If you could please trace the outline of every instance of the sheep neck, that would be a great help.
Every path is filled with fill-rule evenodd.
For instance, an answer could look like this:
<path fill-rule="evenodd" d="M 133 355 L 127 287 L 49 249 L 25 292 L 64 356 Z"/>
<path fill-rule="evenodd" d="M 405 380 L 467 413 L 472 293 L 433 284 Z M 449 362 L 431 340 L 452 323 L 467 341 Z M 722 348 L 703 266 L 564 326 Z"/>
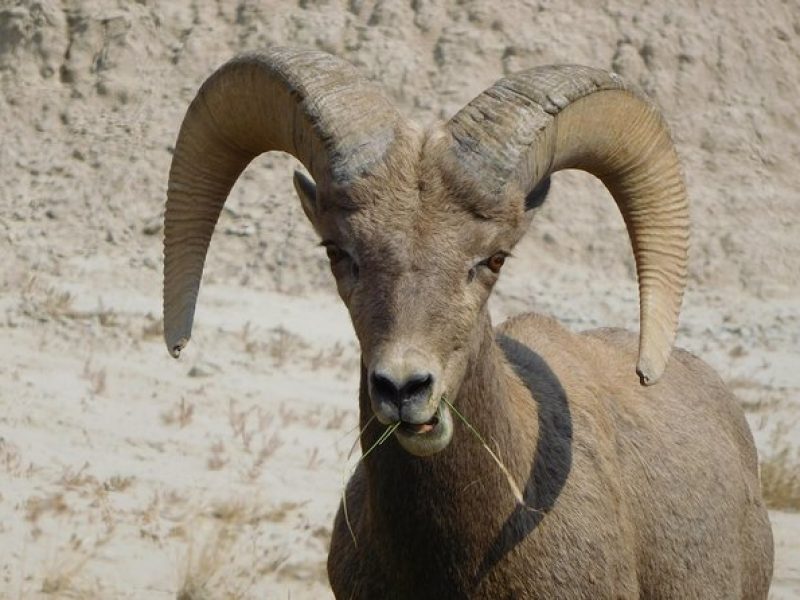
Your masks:
<path fill-rule="evenodd" d="M 407 454 L 392 437 L 366 457 L 365 466 L 368 483 L 367 512 L 372 540 L 391 561 L 392 576 L 412 587 L 423 581 L 438 581 L 444 590 L 471 587 L 470 579 L 486 567 L 485 563 L 517 506 L 510 486 L 504 474 L 475 436 L 454 416 L 454 437 L 448 448 L 431 457 L 420 458 Z M 535 405 L 518 379 L 510 375 L 509 365 L 495 339 L 488 314 L 484 310 L 464 378 L 454 404 L 502 460 L 527 496 L 533 456 L 537 446 L 538 422 Z M 372 415 L 368 397 L 362 382 L 361 399 L 362 427 Z M 380 434 L 380 428 L 372 427 L 362 438 L 366 450 Z M 521 423 L 532 424 L 523 429 Z M 459 565 L 457 573 L 452 565 Z"/>

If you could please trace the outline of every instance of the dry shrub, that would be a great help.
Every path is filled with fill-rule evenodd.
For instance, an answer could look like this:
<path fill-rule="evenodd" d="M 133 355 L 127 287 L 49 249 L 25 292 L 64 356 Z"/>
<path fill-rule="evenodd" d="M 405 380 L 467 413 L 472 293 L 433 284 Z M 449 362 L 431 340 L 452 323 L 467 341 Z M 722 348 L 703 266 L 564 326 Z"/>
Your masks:
<path fill-rule="evenodd" d="M 787 423 L 782 423 L 776 427 L 771 436 L 770 449 L 762 458 L 760 471 L 762 492 L 767 506 L 774 509 L 799 511 L 800 507 L 800 448 L 793 447 L 788 440 L 790 427 Z"/>

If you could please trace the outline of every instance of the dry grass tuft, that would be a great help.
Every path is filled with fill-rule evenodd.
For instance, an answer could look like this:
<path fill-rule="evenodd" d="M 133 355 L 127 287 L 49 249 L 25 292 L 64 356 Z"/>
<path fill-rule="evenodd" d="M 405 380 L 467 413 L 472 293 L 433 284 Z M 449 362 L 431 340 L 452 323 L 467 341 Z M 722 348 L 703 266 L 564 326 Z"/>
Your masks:
<path fill-rule="evenodd" d="M 256 410 L 256 406 L 251 408 L 238 411 L 236 401 L 231 399 L 229 402 L 229 409 L 228 413 L 229 423 L 233 433 L 234 437 L 240 440 L 245 451 L 251 452 L 250 444 L 256 432 L 248 425 L 248 417 Z"/>
<path fill-rule="evenodd" d="M 59 320 L 69 317 L 73 310 L 74 296 L 69 292 L 59 290 L 53 287 L 46 287 L 33 276 L 21 289 L 21 303 L 20 310 L 22 314 L 42 322 L 46 322 L 54 320 Z"/>
<path fill-rule="evenodd" d="M 266 347 L 268 354 L 271 358 L 274 366 L 279 367 L 284 366 L 290 358 L 300 355 L 310 347 L 309 343 L 300 336 L 289 331 L 280 326 L 270 331 L 270 336 L 266 343 Z"/>
<path fill-rule="evenodd" d="M 128 489 L 135 481 L 135 477 L 129 476 L 114 475 L 102 483 L 103 489 L 107 492 L 122 492 Z"/>
<path fill-rule="evenodd" d="M 273 366 L 278 367 L 284 366 L 290 359 L 294 360 L 307 354 L 311 346 L 304 338 L 279 326 L 266 332 L 253 328 L 250 322 L 247 322 L 238 336 L 243 343 L 245 352 L 250 356 L 265 355 L 271 359 Z"/>
<path fill-rule="evenodd" d="M 762 459 L 760 466 L 760 472 L 762 493 L 767 506 L 774 509 L 800 511 L 800 448 L 793 447 L 787 439 L 790 427 L 783 422 L 774 431 L 771 437 L 770 450 Z"/>
<path fill-rule="evenodd" d="M 275 452 L 283 446 L 285 442 L 282 438 L 279 431 L 275 430 L 271 435 L 262 434 L 261 447 L 255 455 L 253 459 L 252 464 L 246 473 L 246 478 L 250 481 L 256 480 L 260 475 L 265 464 L 272 456 Z"/>
<path fill-rule="evenodd" d="M 191 423 L 194 412 L 194 405 L 191 403 L 187 403 L 185 399 L 181 398 L 180 402 L 178 403 L 172 408 L 161 413 L 161 420 L 164 425 L 170 425 L 177 424 L 182 429 Z"/>
<path fill-rule="evenodd" d="M 75 297 L 71 292 L 60 290 L 53 286 L 49 286 L 34 276 L 26 284 L 22 286 L 20 308 L 20 313 L 41 322 L 47 322 L 51 321 L 62 322 L 69 320 L 96 321 L 103 327 L 116 327 L 120 325 L 120 319 L 113 309 L 107 307 L 100 301 L 96 309 L 80 310 L 75 308 Z"/>
<path fill-rule="evenodd" d="M 120 323 L 119 316 L 111 308 L 107 308 L 100 302 L 98 307 L 94 314 L 102 327 L 117 327 Z"/>
<path fill-rule="evenodd" d="M 210 513 L 213 518 L 227 524 L 238 524 L 248 522 L 254 518 L 256 511 L 255 507 L 239 497 L 227 500 L 218 501 L 213 504 Z"/>
<path fill-rule="evenodd" d="M 90 391 L 93 396 L 98 396 L 103 394 L 107 388 L 107 373 L 105 368 L 94 368 L 91 363 L 91 360 L 87 360 L 84 365 L 82 376 L 89 384 Z"/>
<path fill-rule="evenodd" d="M 25 519 L 35 524 L 42 515 L 48 513 L 59 515 L 66 513 L 70 510 L 67 504 L 63 493 L 57 493 L 43 497 L 34 496 L 28 499 L 25 504 L 26 514 Z"/>
<path fill-rule="evenodd" d="M 229 588 L 223 581 L 224 572 L 228 566 L 231 548 L 236 540 L 236 536 L 228 526 L 217 524 L 208 532 L 199 544 L 195 539 L 190 539 L 178 590 L 176 596 L 176 600 L 236 600 L 244 596 L 242 591 Z"/>
<path fill-rule="evenodd" d="M 97 481 L 95 477 L 86 472 L 90 465 L 86 461 L 80 469 L 76 470 L 69 466 L 63 467 L 61 477 L 57 480 L 60 485 L 68 489 L 76 489 L 96 485 Z"/>
<path fill-rule="evenodd" d="M 61 597 L 69 596 L 78 598 L 89 597 L 74 587 L 76 577 L 84 568 L 90 557 L 88 555 L 69 557 L 53 568 L 51 573 L 45 576 L 42 582 L 41 592 L 45 594 L 52 594 Z"/>
<path fill-rule="evenodd" d="M 35 469 L 33 463 L 29 462 L 26 465 L 22 458 L 18 447 L 0 436 L 0 468 L 12 477 L 30 477 Z"/>
<path fill-rule="evenodd" d="M 307 461 L 306 468 L 310 470 L 315 470 L 321 466 L 323 462 L 319 451 L 319 447 L 315 446 L 313 448 L 306 451 L 306 455 Z"/>
<path fill-rule="evenodd" d="M 325 424 L 325 428 L 331 430 L 338 430 L 343 429 L 346 422 L 350 419 L 357 421 L 357 415 L 352 411 L 344 410 L 336 408 L 331 415 Z"/>
<path fill-rule="evenodd" d="M 210 451 L 210 455 L 206 463 L 209 470 L 220 470 L 229 462 L 225 455 L 225 447 L 223 442 L 220 440 L 211 445 Z"/>
<path fill-rule="evenodd" d="M 59 548 L 58 558 L 46 567 L 46 571 L 42 579 L 40 592 L 47 595 L 52 595 L 58 598 L 91 599 L 102 597 L 101 588 L 98 580 L 90 581 L 82 574 L 87 564 L 97 555 L 97 550 L 109 542 L 112 537 L 108 535 L 90 540 L 85 539 L 73 534 L 65 545 Z"/>
<path fill-rule="evenodd" d="M 145 317 L 145 322 L 141 330 L 142 338 L 146 340 L 161 338 L 164 332 L 162 319 L 153 315 L 152 313 L 148 313 Z"/>
<path fill-rule="evenodd" d="M 284 443 L 279 428 L 269 428 L 275 418 L 258 406 L 252 406 L 240 410 L 235 400 L 231 399 L 229 403 L 228 419 L 235 440 L 240 441 L 243 450 L 254 457 L 252 465 L 246 475 L 249 480 L 256 479 L 260 474 L 261 469 L 264 464 Z M 253 445 L 254 440 L 260 440 L 260 445 Z M 215 460 L 215 465 L 223 466 Z M 210 462 L 208 468 L 212 468 Z"/>
<path fill-rule="evenodd" d="M 744 411 L 753 414 L 773 414 L 777 408 L 781 406 L 786 395 L 787 389 L 766 384 L 747 377 L 734 377 L 727 382 L 729 386 L 735 393 Z"/>

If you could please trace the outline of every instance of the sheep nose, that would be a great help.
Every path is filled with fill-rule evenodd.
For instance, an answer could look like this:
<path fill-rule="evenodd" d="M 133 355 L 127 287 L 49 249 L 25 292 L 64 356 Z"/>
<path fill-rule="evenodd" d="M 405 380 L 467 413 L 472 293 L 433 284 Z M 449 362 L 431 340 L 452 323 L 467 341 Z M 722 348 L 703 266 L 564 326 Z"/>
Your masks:
<path fill-rule="evenodd" d="M 430 417 L 428 403 L 433 386 L 434 378 L 430 372 L 415 372 L 402 379 L 393 376 L 389 373 L 384 371 L 374 371 L 371 376 L 371 398 L 386 421 L 395 421 L 400 420 L 410 423 L 425 423 Z"/>

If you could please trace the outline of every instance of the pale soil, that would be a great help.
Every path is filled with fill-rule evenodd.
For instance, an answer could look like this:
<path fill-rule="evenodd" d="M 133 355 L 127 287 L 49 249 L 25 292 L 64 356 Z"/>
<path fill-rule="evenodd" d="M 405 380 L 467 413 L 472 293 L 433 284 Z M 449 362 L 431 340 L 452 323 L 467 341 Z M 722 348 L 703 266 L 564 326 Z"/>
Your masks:
<path fill-rule="evenodd" d="M 800 232 L 797 220 L 800 148 L 800 5 L 795 1 L 703 3 L 570 2 L 507 2 L 501 12 L 491 0 L 432 2 L 315 1 L 285 2 L 0 2 L 0 520 L 0 597 L 173 598 L 186 581 L 207 587 L 212 598 L 327 598 L 324 564 L 330 527 L 355 434 L 358 352 L 345 311 L 338 302 L 320 249 L 291 192 L 291 158 L 261 157 L 248 169 L 230 198 L 211 250 L 192 343 L 178 362 L 169 358 L 160 337 L 161 217 L 170 153 L 181 117 L 202 79 L 235 52 L 280 43 L 314 46 L 341 54 L 384 84 L 405 112 L 424 123 L 448 116 L 503 73 L 547 62 L 578 62 L 616 70 L 643 87 L 662 106 L 676 138 L 694 206 L 692 274 L 678 342 L 713 364 L 742 398 L 763 457 L 774 453 L 776 428 L 784 443 L 800 449 Z M 605 325 L 636 327 L 636 289 L 624 226 L 606 192 L 589 176 L 567 173 L 556 176 L 549 202 L 509 263 L 491 306 L 498 319 L 527 309 L 552 313 L 576 329 Z M 800 516 L 775 511 L 776 569 L 772 598 L 800 598 Z"/>

